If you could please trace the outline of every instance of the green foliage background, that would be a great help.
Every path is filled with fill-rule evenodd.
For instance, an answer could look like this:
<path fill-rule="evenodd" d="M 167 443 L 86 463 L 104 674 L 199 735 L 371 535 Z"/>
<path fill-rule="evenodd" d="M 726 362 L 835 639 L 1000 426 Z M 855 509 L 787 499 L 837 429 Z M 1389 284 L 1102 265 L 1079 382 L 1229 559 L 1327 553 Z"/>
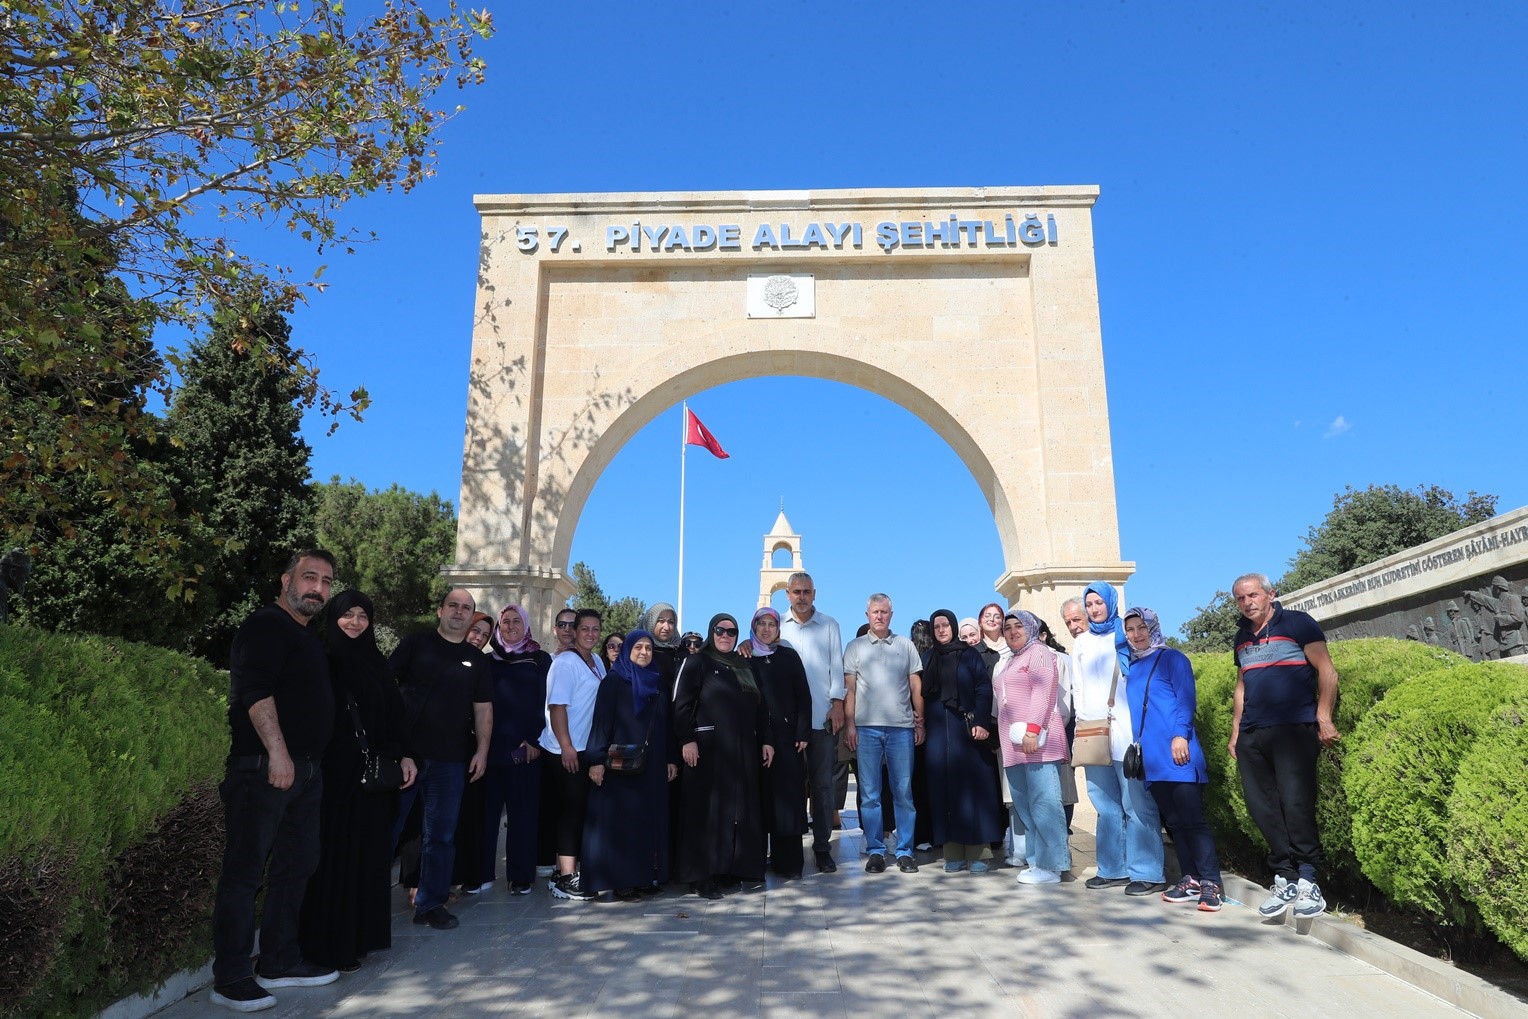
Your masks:
<path fill-rule="evenodd" d="M 1341 681 L 1335 721 L 1343 739 L 1321 757 L 1318 773 L 1317 819 L 1330 870 L 1321 878 L 1329 899 L 1365 903 L 1376 893 L 1422 918 L 1459 958 L 1490 953 L 1490 934 L 1528 960 L 1528 893 L 1521 890 L 1528 871 L 1528 811 L 1521 804 L 1528 740 L 1528 668 L 1504 663 L 1473 663 L 1451 652 L 1410 641 L 1370 638 L 1328 644 Z M 1210 773 L 1205 808 L 1221 851 L 1238 861 L 1256 861 L 1268 846 L 1247 812 L 1237 767 L 1228 752 L 1235 673 L 1231 654 L 1193 655 L 1198 701 L 1196 723 Z"/>
<path fill-rule="evenodd" d="M 16 998 L 0 1001 L 0 1011 L 47 1015 L 89 1014 L 121 995 L 148 988 L 187 963 L 206 958 L 206 927 L 181 932 L 180 950 L 160 959 L 127 958 L 111 920 L 115 903 L 106 901 L 111 870 L 152 831 L 157 821 L 187 797 L 215 780 L 227 751 L 226 678 L 207 662 L 161 649 L 100 637 L 53 634 L 7 625 L 0 628 L 0 767 L 0 873 L 20 875 L 24 886 L 0 889 L 7 902 L 42 896 L 36 916 L 11 917 L 24 937 L 27 923 L 37 923 L 43 944 L 4 943 L 6 953 L 24 949 L 41 956 L 36 972 L 18 972 L 10 958 L 0 960 Z M 195 882 L 199 875 L 187 874 L 177 880 Z M 212 878 L 200 875 L 207 892 Z"/>

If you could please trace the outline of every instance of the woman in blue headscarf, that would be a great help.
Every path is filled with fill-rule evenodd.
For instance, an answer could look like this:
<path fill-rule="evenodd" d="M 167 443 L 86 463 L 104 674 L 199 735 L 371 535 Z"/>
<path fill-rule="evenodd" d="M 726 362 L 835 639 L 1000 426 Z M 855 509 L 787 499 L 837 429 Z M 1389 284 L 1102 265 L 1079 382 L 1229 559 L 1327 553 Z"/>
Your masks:
<path fill-rule="evenodd" d="M 1072 686 L 1075 717 L 1082 719 L 1109 719 L 1111 763 L 1084 766 L 1089 797 L 1098 815 L 1096 834 L 1097 873 L 1085 883 L 1090 889 L 1124 886 L 1127 895 L 1143 896 L 1165 890 L 1159 809 L 1141 780 L 1125 778 L 1122 758 L 1133 737 L 1127 694 L 1134 679 L 1130 666 L 1130 652 L 1113 587 L 1102 580 L 1085 586 L 1082 601 L 1089 628 L 1074 639 Z"/>
<path fill-rule="evenodd" d="M 1156 612 L 1139 606 L 1125 613 L 1124 624 L 1135 668 L 1129 686 L 1128 697 L 1134 730 L 1139 734 L 1145 777 L 1144 782 L 1172 836 L 1182 872 L 1181 881 L 1161 895 L 1164 902 L 1188 904 L 1197 902 L 1199 911 L 1219 911 L 1223 898 L 1220 867 L 1214 841 L 1203 811 L 1203 787 L 1208 781 L 1208 768 L 1195 728 L 1196 686 L 1191 664 L 1184 654 L 1166 646 Z"/>
<path fill-rule="evenodd" d="M 635 629 L 625 636 L 619 656 L 598 689 L 586 749 L 579 755 L 595 788 L 590 790 L 581 849 L 582 889 L 598 893 L 611 892 L 619 901 L 639 901 L 643 894 L 659 894 L 669 877 L 668 783 L 678 775 L 678 757 L 671 731 L 669 699 L 661 694 L 662 677 L 654 662 L 654 642 L 650 632 Z M 641 746 L 643 762 L 636 772 L 612 768 L 609 751 L 612 745 Z"/>

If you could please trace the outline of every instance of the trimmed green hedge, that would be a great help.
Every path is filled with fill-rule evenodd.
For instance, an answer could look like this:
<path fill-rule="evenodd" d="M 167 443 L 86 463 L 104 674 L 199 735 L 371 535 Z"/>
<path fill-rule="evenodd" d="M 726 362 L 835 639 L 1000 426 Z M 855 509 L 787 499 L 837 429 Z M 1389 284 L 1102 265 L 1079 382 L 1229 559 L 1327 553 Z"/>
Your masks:
<path fill-rule="evenodd" d="M 1447 807 L 1453 827 L 1448 845 L 1448 862 L 1464 895 L 1475 905 L 1488 929 L 1520 956 L 1528 960 L 1528 824 L 1528 799 L 1524 799 L 1524 779 L 1528 772 L 1528 697 L 1519 696 L 1499 707 L 1460 764 Z"/>
<path fill-rule="evenodd" d="M 193 930 L 177 929 L 168 941 L 161 933 L 119 929 L 125 918 L 148 915 L 133 896 L 156 896 L 163 924 L 181 921 L 165 900 L 182 903 L 189 918 L 210 909 L 212 875 L 206 861 L 210 802 L 226 751 L 226 677 L 205 662 L 161 649 L 96 637 L 53 634 L 26 628 L 0 626 L 0 772 L 8 778 L 0 787 L 0 913 L 11 913 L 0 927 L 0 1009 L 8 1014 L 87 1015 L 125 993 L 150 989 L 187 962 L 204 960 L 208 951 L 205 917 Z M 122 874 L 135 872 L 134 856 L 145 852 L 185 872 L 160 875 L 152 889 L 120 885 Z M 166 819 L 195 815 L 195 832 L 161 832 Z M 185 888 L 166 893 L 165 884 Z"/>
<path fill-rule="evenodd" d="M 1397 686 L 1365 716 L 1353 736 L 1344 782 L 1353 810 L 1354 845 L 1366 876 L 1394 903 L 1414 907 L 1451 925 L 1467 929 L 1481 927 L 1479 916 L 1447 859 L 1454 826 L 1449 810 L 1455 775 L 1494 712 L 1505 700 L 1528 694 L 1528 670 L 1513 665 L 1485 663 L 1458 669 L 1439 669 L 1416 676 Z M 1465 813 L 1479 808 L 1460 803 Z"/>
<path fill-rule="evenodd" d="M 1371 884 L 1394 904 L 1412 909 L 1439 928 L 1449 928 L 1468 939 L 1488 926 L 1503 943 L 1528 959 L 1528 887 L 1519 887 L 1528 868 L 1528 809 L 1517 803 L 1528 765 L 1527 745 L 1528 668 L 1500 663 L 1472 663 L 1448 651 L 1410 641 L 1367 639 L 1328 644 L 1341 681 L 1335 721 L 1342 738 L 1320 761 L 1317 820 L 1331 867 L 1322 880 L 1329 892 L 1363 900 Z M 1266 842 L 1246 811 L 1239 774 L 1227 750 L 1236 677 L 1231 654 L 1192 656 L 1199 695 L 1196 721 L 1211 776 L 1205 809 L 1222 847 L 1239 858 L 1266 852 Z"/>
<path fill-rule="evenodd" d="M 1351 888 L 1364 882 L 1363 872 L 1354 853 L 1351 812 L 1342 777 L 1345 758 L 1351 749 L 1351 738 L 1361 719 L 1392 687 L 1422 672 L 1470 666 L 1468 660 L 1451 652 L 1416 642 L 1380 638 L 1332 642 L 1328 646 L 1339 676 L 1339 696 L 1334 719 L 1342 739 L 1333 750 L 1323 753 L 1318 767 L 1318 821 L 1331 870 L 1338 884 Z M 1228 751 L 1236 674 L 1232 654 L 1193 655 L 1198 697 L 1196 720 L 1215 793 L 1206 799 L 1207 814 L 1220 839 L 1240 857 L 1249 849 L 1259 856 L 1267 853 L 1267 843 L 1247 812 L 1238 770 Z"/>

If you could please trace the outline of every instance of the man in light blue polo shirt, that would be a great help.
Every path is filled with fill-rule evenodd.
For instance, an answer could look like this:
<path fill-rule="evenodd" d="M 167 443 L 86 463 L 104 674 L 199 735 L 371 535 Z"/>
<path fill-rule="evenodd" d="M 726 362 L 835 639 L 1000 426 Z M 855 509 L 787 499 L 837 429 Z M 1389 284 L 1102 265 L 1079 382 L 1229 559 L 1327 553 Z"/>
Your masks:
<path fill-rule="evenodd" d="M 789 644 L 802 659 L 812 697 L 812 726 L 807 747 L 807 771 L 812 810 L 813 851 L 819 872 L 837 871 L 830 850 L 835 805 L 834 772 L 837 757 L 838 733 L 844 725 L 844 673 L 840 629 L 835 619 L 815 609 L 815 589 L 812 577 L 801 571 L 789 576 L 786 587 L 791 609 L 781 621 L 781 639 Z"/>
<path fill-rule="evenodd" d="M 886 869 L 881 786 L 883 761 L 889 774 L 897 824 L 897 867 L 905 874 L 919 870 L 913 858 L 913 836 L 916 818 L 911 786 L 914 746 L 924 741 L 920 654 L 909 639 L 891 633 L 892 602 L 885 593 L 871 594 L 867 604 L 868 633 L 851 642 L 844 652 L 845 694 L 845 743 L 856 754 L 860 820 L 868 854 L 866 873 L 880 873 Z"/>

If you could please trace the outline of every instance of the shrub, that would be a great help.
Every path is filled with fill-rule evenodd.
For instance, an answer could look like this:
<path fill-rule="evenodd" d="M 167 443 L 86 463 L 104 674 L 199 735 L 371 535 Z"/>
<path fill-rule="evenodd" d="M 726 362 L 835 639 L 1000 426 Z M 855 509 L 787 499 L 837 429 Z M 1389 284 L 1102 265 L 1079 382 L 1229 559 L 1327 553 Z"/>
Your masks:
<path fill-rule="evenodd" d="M 1528 869 L 1528 803 L 1522 796 L 1523 779 L 1528 767 L 1528 697 L 1518 697 L 1499 708 L 1460 765 L 1447 808 L 1452 834 L 1447 849 L 1447 859 L 1464 893 L 1477 908 L 1486 926 L 1521 958 L 1528 960 Z"/>
<path fill-rule="evenodd" d="M 1492 711 L 1510 698 L 1528 695 L 1528 670 L 1510 664 L 1486 663 L 1428 671 L 1394 687 L 1364 718 L 1353 733 L 1342 780 L 1352 809 L 1352 844 L 1364 873 L 1393 903 L 1416 908 L 1441 927 L 1451 927 L 1467 936 L 1484 931 L 1477 913 L 1447 858 L 1452 835 L 1449 804 L 1460 765 L 1488 724 Z"/>
<path fill-rule="evenodd" d="M 226 679 L 206 663 L 161 649 L 102 638 L 53 634 L 17 627 L 0 627 L 0 766 L 8 780 L 0 785 L 0 908 L 7 920 L 0 928 L 0 1011 L 55 1015 L 88 1014 L 122 994 L 154 987 L 186 959 L 186 945 L 142 955 L 142 939 L 120 925 L 121 917 L 152 917 L 153 902 L 137 903 L 134 896 L 160 900 L 162 884 L 147 881 L 123 886 L 117 879 L 134 870 L 134 854 L 150 843 L 164 842 L 160 827 L 187 799 L 204 799 L 226 752 Z M 181 857 L 192 870 L 160 877 L 187 881 L 199 895 L 210 891 L 212 875 Z M 205 844 L 205 832 L 198 839 L 175 835 L 170 840 L 187 853 Z"/>
<path fill-rule="evenodd" d="M 1451 652 L 1416 642 L 1374 638 L 1331 642 L 1328 647 L 1339 676 L 1339 697 L 1333 721 L 1344 738 L 1332 749 L 1322 754 L 1318 769 L 1317 821 L 1330 867 L 1330 877 L 1325 879 L 1329 890 L 1360 895 L 1367 884 L 1353 850 L 1351 810 L 1342 779 L 1344 762 L 1360 719 L 1393 687 L 1422 672 L 1467 667 L 1469 661 Z M 1195 668 L 1198 699 L 1196 722 L 1210 774 L 1210 787 L 1206 796 L 1206 813 L 1228 855 L 1237 859 L 1266 853 L 1268 844 L 1246 810 L 1239 773 L 1228 751 L 1236 676 L 1232 654 L 1190 656 Z"/>

